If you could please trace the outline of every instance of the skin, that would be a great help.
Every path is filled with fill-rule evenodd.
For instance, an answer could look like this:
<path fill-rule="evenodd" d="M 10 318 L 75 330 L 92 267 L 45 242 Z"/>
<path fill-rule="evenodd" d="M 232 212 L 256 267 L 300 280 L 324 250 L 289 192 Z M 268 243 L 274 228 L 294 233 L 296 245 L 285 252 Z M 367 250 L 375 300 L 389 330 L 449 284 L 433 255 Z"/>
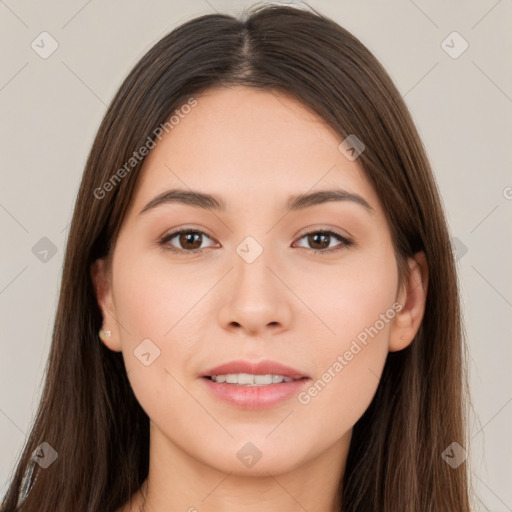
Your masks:
<path fill-rule="evenodd" d="M 396 260 L 386 219 L 378 198 L 357 161 L 350 161 L 337 149 L 342 139 L 320 118 L 288 94 L 239 87 L 218 87 L 196 97 L 198 104 L 148 154 L 112 254 L 112 261 L 97 260 L 91 270 L 104 325 L 113 334 L 103 342 L 112 350 L 122 352 L 134 394 L 150 418 L 150 463 L 145 510 L 149 512 L 171 511 L 334 511 L 338 506 L 337 489 L 343 474 L 353 427 L 374 397 L 388 352 L 404 349 L 413 339 L 423 318 L 429 272 L 422 252 L 409 260 L 411 279 L 399 286 Z M 217 399 L 205 387 L 198 375 L 212 367 L 232 359 L 275 360 L 300 370 L 316 382 L 360 333 L 396 303 L 403 307 L 335 377 L 308 404 L 300 404 L 296 396 L 267 410 L 242 410 Z M 138 215 L 148 202 L 163 191 L 175 187 L 198 190 L 219 196 L 227 203 L 225 212 L 215 212 L 177 203 L 162 205 Z M 289 195 L 339 187 L 362 196 L 374 210 L 372 214 L 354 201 L 332 201 L 287 214 L 285 203 Z M 202 253 L 188 254 L 194 244 L 177 236 L 167 242 L 182 253 L 166 250 L 157 243 L 162 236 L 182 227 L 202 231 Z M 323 246 L 303 234 L 333 228 L 355 243 L 346 248 L 334 237 L 324 239 L 326 248 L 343 247 L 335 252 L 313 253 Z M 264 250 L 252 264 L 240 257 L 235 248 L 248 236 L 252 236 Z M 147 367 L 134 355 L 135 348 L 147 337 L 160 349 L 160 355 Z M 249 441 L 263 453 L 261 459 L 250 469 L 240 462 L 236 453 Z M 138 491 L 120 511 L 137 510 L 143 499 Z"/>

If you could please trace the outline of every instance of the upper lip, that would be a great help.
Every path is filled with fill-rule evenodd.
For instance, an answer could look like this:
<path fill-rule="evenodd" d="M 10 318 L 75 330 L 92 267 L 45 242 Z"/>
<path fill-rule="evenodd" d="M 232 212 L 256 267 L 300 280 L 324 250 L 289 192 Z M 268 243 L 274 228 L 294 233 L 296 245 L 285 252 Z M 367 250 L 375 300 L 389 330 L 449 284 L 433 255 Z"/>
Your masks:
<path fill-rule="evenodd" d="M 308 376 L 296 369 L 271 360 L 264 360 L 259 362 L 239 360 L 230 361 L 210 369 L 201 374 L 201 377 L 210 377 L 214 375 L 220 375 L 244 373 L 248 374 L 261 375 L 269 374 L 278 375 L 295 379 L 303 378 Z"/>

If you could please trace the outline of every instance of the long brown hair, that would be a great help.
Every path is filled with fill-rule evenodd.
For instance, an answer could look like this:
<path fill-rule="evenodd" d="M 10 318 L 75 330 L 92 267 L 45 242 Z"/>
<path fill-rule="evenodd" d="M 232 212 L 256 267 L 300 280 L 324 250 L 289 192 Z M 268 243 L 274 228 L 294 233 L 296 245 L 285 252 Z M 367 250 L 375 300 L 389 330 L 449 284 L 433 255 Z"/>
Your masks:
<path fill-rule="evenodd" d="M 343 480 L 340 484 L 343 512 L 437 512 L 470 510 L 469 476 L 465 463 L 453 468 L 441 455 L 454 441 L 467 448 L 467 421 L 468 393 L 465 350 L 456 269 L 439 193 L 423 146 L 405 103 L 383 67 L 357 38 L 318 11 L 271 5 L 251 9 L 240 18 L 222 14 L 205 15 L 184 23 L 155 44 L 130 72 L 111 103 L 101 123 L 88 158 L 77 198 L 66 249 L 60 293 L 44 388 L 34 423 L 2 505 L 3 512 L 26 512 L 113 511 L 125 504 L 147 476 L 149 457 L 149 419 L 137 401 L 128 380 L 121 353 L 108 350 L 97 336 L 102 320 L 90 276 L 91 263 L 108 255 L 127 209 L 142 162 L 125 169 L 123 177 L 105 192 L 104 184 L 132 157 L 133 153 L 156 137 L 155 132 L 181 104 L 205 89 L 223 84 L 286 91 L 319 114 L 340 135 L 340 142 L 353 133 L 366 145 L 358 161 L 380 198 L 389 224 L 402 280 L 406 274 L 405 258 L 424 250 L 429 268 L 428 296 L 422 324 L 410 347 L 388 355 L 378 389 L 368 409 L 355 425 Z M 34 463 L 36 449 L 48 450 L 47 442 L 59 456 L 46 470 Z M 25 500 L 17 507 L 20 495 Z"/>

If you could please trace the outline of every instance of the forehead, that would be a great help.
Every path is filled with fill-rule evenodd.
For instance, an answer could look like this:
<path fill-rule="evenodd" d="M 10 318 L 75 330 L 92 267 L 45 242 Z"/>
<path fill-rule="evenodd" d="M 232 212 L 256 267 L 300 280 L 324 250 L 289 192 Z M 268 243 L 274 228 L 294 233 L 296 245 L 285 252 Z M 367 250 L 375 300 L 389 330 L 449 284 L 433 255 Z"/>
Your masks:
<path fill-rule="evenodd" d="M 351 161 L 337 148 L 343 140 L 324 120 L 291 95 L 280 92 L 237 86 L 210 89 L 194 97 L 197 102 L 194 107 L 175 111 L 172 128 L 159 139 L 144 161 L 131 205 L 139 210 L 154 196 L 170 188 L 191 188 L 225 198 L 228 205 L 237 203 L 242 207 L 250 196 L 263 201 L 281 201 L 284 196 L 312 191 L 316 188 L 342 188 L 363 196 L 378 210 L 378 199 L 357 160 Z"/>

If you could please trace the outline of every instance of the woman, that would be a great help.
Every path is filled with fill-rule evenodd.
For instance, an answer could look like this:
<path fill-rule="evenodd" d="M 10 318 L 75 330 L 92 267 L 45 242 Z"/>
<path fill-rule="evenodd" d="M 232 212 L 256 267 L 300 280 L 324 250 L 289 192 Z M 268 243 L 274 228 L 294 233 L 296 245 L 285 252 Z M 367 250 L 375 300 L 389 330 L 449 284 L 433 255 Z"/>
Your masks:
<path fill-rule="evenodd" d="M 123 83 L 103 119 L 86 164 L 70 230 L 46 382 L 37 416 L 1 511 L 131 511 L 196 510 L 421 511 L 470 510 L 467 470 L 464 460 L 467 384 L 456 272 L 445 219 L 434 178 L 410 113 L 388 75 L 364 45 L 334 22 L 318 13 L 271 5 L 254 9 L 245 20 L 218 14 L 192 19 L 163 38 L 142 58 Z"/>

